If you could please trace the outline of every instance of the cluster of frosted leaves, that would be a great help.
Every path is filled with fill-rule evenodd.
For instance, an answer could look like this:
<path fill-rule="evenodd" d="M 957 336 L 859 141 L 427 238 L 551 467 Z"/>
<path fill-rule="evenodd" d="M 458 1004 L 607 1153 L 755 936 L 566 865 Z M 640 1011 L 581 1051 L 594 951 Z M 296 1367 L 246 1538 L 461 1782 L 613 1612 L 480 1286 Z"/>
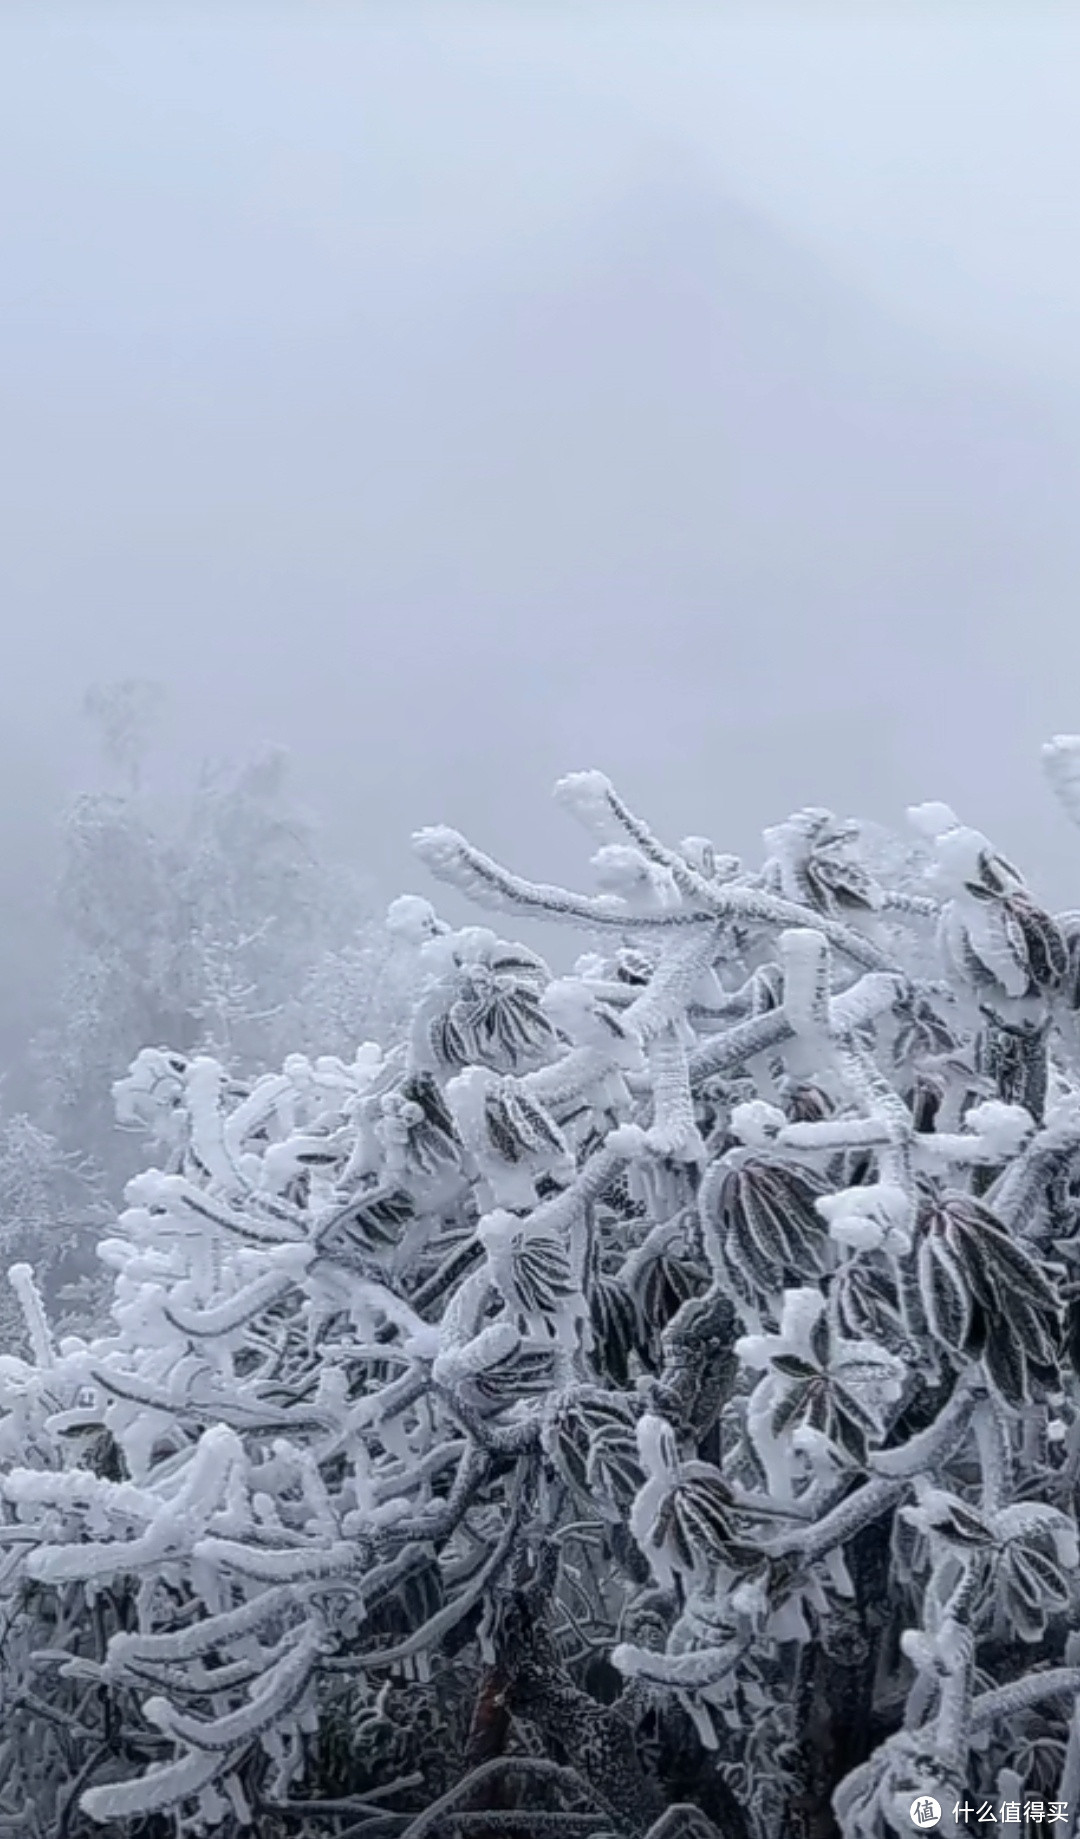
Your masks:
<path fill-rule="evenodd" d="M 118 1117 L 149 1132 L 159 1164 L 136 1179 L 98 1255 L 114 1279 L 111 1315 L 98 1337 L 54 1339 L 26 1266 L 12 1274 L 33 1355 L 0 1357 L 0 1584 L 11 1608 L 0 1757 L 0 1820 L 69 1774 L 63 1728 L 25 1710 L 51 1693 L 100 1745 L 73 1793 L 84 1821 L 167 1820 L 170 1833 L 258 1831 L 282 1804 L 317 1801 L 320 1731 L 385 1724 L 385 1693 L 442 1691 L 447 1667 L 495 1668 L 514 1707 L 513 1662 L 497 1636 L 517 1580 L 543 1572 L 545 1646 L 514 1716 L 542 1732 L 572 1689 L 587 1696 L 597 1655 L 623 1685 L 610 1717 L 639 1724 L 640 1756 L 698 1745 L 698 1782 L 725 1782 L 743 1806 L 746 1839 L 779 1839 L 812 1789 L 800 1717 L 833 1663 L 862 1667 L 860 1719 L 875 1745 L 831 1792 L 844 1839 L 908 1830 L 902 1796 L 958 1776 L 988 1791 L 1038 1751 L 1040 1780 L 1072 1770 L 1071 1708 L 1080 1677 L 1069 1629 L 1080 1603 L 1074 1521 L 1080 1447 L 1072 1270 L 1080 1218 L 1080 1065 L 1076 1057 L 1075 917 L 1047 914 L 1014 868 L 942 805 L 911 813 L 922 844 L 892 886 L 880 845 L 863 860 L 859 827 L 812 809 L 767 832 L 765 865 L 754 872 L 698 836 L 663 845 L 597 773 L 562 781 L 557 795 L 596 838 L 596 893 L 527 883 L 446 829 L 420 833 L 416 849 L 429 870 L 495 913 L 578 928 L 585 950 L 568 976 L 486 926 L 452 929 L 418 896 L 395 902 L 388 928 L 415 968 L 413 1019 L 398 1046 L 343 1058 L 290 1056 L 279 1071 L 245 1083 L 211 1059 L 148 1046 L 114 1090 Z M 568 1736 L 563 1766 L 606 1828 L 634 1829 L 604 1747 Z M 1070 810 L 1070 743 L 1049 761 Z M 408 1811 L 421 1813 L 430 1786 L 413 1776 Z"/>

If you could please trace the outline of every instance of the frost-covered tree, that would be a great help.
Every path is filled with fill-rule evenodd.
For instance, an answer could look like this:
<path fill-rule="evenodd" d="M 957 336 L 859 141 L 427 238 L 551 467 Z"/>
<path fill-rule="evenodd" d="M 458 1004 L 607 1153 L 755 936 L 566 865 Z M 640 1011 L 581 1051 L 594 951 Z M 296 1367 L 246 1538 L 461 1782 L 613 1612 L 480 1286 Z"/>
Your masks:
<path fill-rule="evenodd" d="M 454 1832 L 874 1839 L 911 1832 L 911 1800 L 934 1793 L 954 1834 L 968 1802 L 1080 1808 L 1078 1247 L 1080 1243 L 1080 915 L 1046 913 L 1016 867 L 943 804 L 911 812 L 918 852 L 865 850 L 860 827 L 807 808 L 767 832 L 764 866 L 753 872 L 699 836 L 666 846 L 596 772 L 561 781 L 558 796 L 595 839 L 596 893 L 529 884 L 444 828 L 416 838 L 427 869 L 497 914 L 578 928 L 588 949 L 567 977 L 486 926 L 453 930 L 418 896 L 394 903 L 389 929 L 414 966 L 415 1001 L 402 1039 L 349 1056 L 294 1054 L 258 1077 L 183 1043 L 143 1050 L 114 1089 L 118 1116 L 152 1134 L 161 1165 L 135 1178 L 99 1256 L 115 1281 L 110 1323 L 97 1337 L 53 1334 L 26 1264 L 12 1271 L 30 1351 L 0 1359 L 0 1588 L 4 1593 L 0 1833 L 291 1834 L 417 1839 Z M 1046 763 L 1067 810 L 1080 819 L 1080 741 L 1057 740 Z"/>
<path fill-rule="evenodd" d="M 50 1303 L 63 1325 L 89 1327 L 98 1302 L 104 1299 L 101 1283 L 88 1283 L 86 1247 L 95 1245 L 97 1234 L 113 1213 L 104 1199 L 101 1173 L 92 1162 L 62 1148 L 58 1141 L 23 1112 L 0 1118 L 0 1258 L 3 1268 L 31 1258 Z M 0 1294 L 0 1350 L 25 1352 L 25 1324 L 13 1293 L 7 1285 Z"/>
<path fill-rule="evenodd" d="M 83 698 L 83 712 L 95 725 L 103 758 L 132 792 L 137 792 L 142 782 L 156 727 L 167 701 L 166 687 L 155 679 L 128 678 L 91 686 Z"/>
<path fill-rule="evenodd" d="M 365 1035 L 384 1033 L 400 1003 L 392 955 L 379 945 L 369 891 L 359 876 L 322 854 L 317 828 L 290 795 L 287 755 L 276 750 L 236 768 L 207 768 L 186 803 L 171 809 L 144 787 L 145 728 L 156 705 L 139 684 L 99 692 L 92 706 L 106 725 L 105 756 L 121 770 L 118 785 L 78 797 L 66 816 L 58 904 L 67 944 L 52 1021 L 34 1042 L 46 1120 L 64 1141 L 94 1152 L 113 1172 L 131 1173 L 117 1144 L 108 1098 L 111 1085 L 143 1045 L 159 1042 L 189 1053 L 201 1048 L 249 1069 L 273 1066 L 289 1048 L 309 1046 L 317 1024 L 322 1050 L 351 1052 Z"/>

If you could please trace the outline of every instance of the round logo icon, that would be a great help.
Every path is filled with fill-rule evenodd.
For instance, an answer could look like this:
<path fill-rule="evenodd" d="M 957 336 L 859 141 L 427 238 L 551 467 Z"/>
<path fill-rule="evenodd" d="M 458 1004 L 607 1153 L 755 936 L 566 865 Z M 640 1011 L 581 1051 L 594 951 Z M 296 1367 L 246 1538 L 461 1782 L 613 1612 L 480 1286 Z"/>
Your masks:
<path fill-rule="evenodd" d="M 910 1818 L 913 1826 L 920 1831 L 930 1831 L 939 1825 L 942 1815 L 941 1804 L 932 1795 L 920 1795 L 910 1805 Z"/>

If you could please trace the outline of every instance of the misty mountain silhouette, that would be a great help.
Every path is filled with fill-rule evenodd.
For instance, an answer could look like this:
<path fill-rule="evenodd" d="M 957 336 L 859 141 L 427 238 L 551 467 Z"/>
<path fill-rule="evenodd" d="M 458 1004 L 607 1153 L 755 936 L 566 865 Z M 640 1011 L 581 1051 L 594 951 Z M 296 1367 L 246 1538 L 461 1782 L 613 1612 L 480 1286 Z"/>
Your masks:
<path fill-rule="evenodd" d="M 626 773 L 660 818 L 688 828 L 715 825 L 725 806 L 741 847 L 754 847 L 758 825 L 795 800 L 858 802 L 901 820 L 904 806 L 946 778 L 959 798 L 979 793 L 987 822 L 1024 823 L 1040 795 L 1031 751 L 1048 724 L 1069 722 L 1056 669 L 1049 662 L 1067 645 L 1080 553 L 1075 518 L 1077 421 L 1006 378 L 981 375 L 893 320 L 772 228 L 712 193 L 643 187 L 547 267 L 449 323 L 439 355 L 425 370 L 422 417 L 406 418 L 398 440 L 408 451 L 417 542 L 402 584 L 401 609 L 424 604 L 442 612 L 425 634 L 425 673 L 454 706 L 454 755 L 439 768 L 442 817 L 467 827 L 473 810 L 491 844 L 510 847 L 512 786 L 547 841 L 549 821 L 540 815 L 551 774 L 585 762 Z M 437 726 L 406 749 L 408 781 L 418 804 L 446 731 Z M 1028 786 L 997 779 L 1003 747 L 1031 773 Z M 498 748 L 499 771 L 484 784 L 484 764 Z M 741 809 L 716 786 L 733 782 Z"/>
<path fill-rule="evenodd" d="M 320 336 L 311 335 L 311 281 L 290 339 L 286 274 L 271 336 L 239 344 L 231 321 L 214 340 L 142 341 L 130 365 L 114 337 L 73 410 L 59 379 L 35 378 L 40 471 L 22 474 L 31 514 L 12 519 L 8 599 L 21 626 L 7 697 L 73 707 L 89 678 L 158 673 L 174 685 L 177 715 L 168 741 L 176 772 L 205 753 L 239 755 L 266 738 L 291 746 L 306 794 L 392 893 L 426 883 L 407 846 L 413 827 L 447 821 L 534 873 L 583 873 L 581 842 L 547 798 L 559 772 L 597 763 L 673 835 L 706 830 L 723 846 L 756 853 L 761 825 L 810 800 L 900 823 L 906 803 L 945 796 L 1044 874 L 1069 848 L 1038 779 L 1037 741 L 1079 720 L 1075 408 L 960 363 L 865 299 L 804 249 L 695 178 L 681 173 L 630 183 L 618 204 L 560 237 L 524 241 L 439 291 L 370 273 L 360 244 Z M 39 719 L 9 749 L 38 751 Z"/>

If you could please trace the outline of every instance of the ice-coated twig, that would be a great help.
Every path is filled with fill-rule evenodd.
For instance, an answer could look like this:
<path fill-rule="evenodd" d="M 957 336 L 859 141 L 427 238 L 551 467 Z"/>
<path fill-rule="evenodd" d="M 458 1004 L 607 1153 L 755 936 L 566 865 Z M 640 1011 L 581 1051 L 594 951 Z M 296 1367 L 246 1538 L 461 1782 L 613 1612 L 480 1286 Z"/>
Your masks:
<path fill-rule="evenodd" d="M 42 1369 L 48 1370 L 55 1365 L 55 1353 L 42 1299 L 36 1284 L 32 1267 L 25 1262 L 12 1265 L 8 1271 L 8 1279 L 17 1297 L 30 1340 L 35 1360 Z"/>
<path fill-rule="evenodd" d="M 793 1024 L 781 1008 L 737 1024 L 721 1034 L 710 1038 L 690 1055 L 690 1073 L 692 1084 L 697 1085 L 714 1076 L 739 1070 L 748 1062 L 794 1038 Z M 901 1000 L 907 988 L 906 981 L 899 974 L 870 972 L 830 1001 L 830 1035 L 839 1037 L 849 1034 Z"/>
<path fill-rule="evenodd" d="M 321 1664 L 325 1672 L 362 1672 L 399 1664 L 416 1654 L 436 1648 L 446 1634 L 459 1623 L 505 1568 L 519 1531 L 524 1505 L 524 1498 L 519 1479 L 514 1508 L 499 1540 L 488 1558 L 475 1575 L 454 1598 L 402 1641 L 389 1647 L 347 1657 L 327 1656 Z"/>
<path fill-rule="evenodd" d="M 80 1806 L 90 1818 L 101 1823 L 129 1820 L 138 1816 L 165 1812 L 195 1797 L 228 1767 L 234 1758 L 207 1752 L 189 1750 L 174 1762 L 150 1769 L 136 1778 L 88 1789 L 81 1796 Z"/>
<path fill-rule="evenodd" d="M 178 1174 L 162 1174 L 155 1171 L 138 1179 L 139 1196 L 149 1203 L 167 1207 L 171 1204 L 218 1228 L 222 1233 L 254 1245 L 273 1246 L 304 1243 L 305 1236 L 301 1229 L 285 1221 L 257 1220 L 253 1216 L 240 1214 L 223 1202 L 212 1200 L 186 1177 Z"/>
<path fill-rule="evenodd" d="M 553 886 L 532 883 L 511 874 L 453 830 L 442 826 L 422 830 L 413 837 L 414 848 L 430 872 L 487 908 L 572 923 L 594 929 L 625 931 L 653 931 L 699 925 L 713 917 L 708 909 L 697 911 L 675 910 L 660 914 L 635 913 L 620 895 L 579 896 Z"/>
<path fill-rule="evenodd" d="M 304 1587 L 289 1583 L 267 1589 L 233 1609 L 211 1616 L 180 1629 L 141 1633 L 118 1633 L 109 1641 L 108 1667 L 123 1667 L 130 1658 L 163 1664 L 184 1662 L 255 1633 L 271 1621 L 303 1608 L 305 1601 Z"/>
<path fill-rule="evenodd" d="M 905 1480 L 888 1477 L 879 1477 L 864 1483 L 811 1526 L 794 1530 L 767 1542 L 763 1547 L 772 1556 L 798 1554 L 808 1561 L 819 1558 L 832 1549 L 843 1544 L 864 1526 L 888 1511 L 902 1496 L 906 1486 Z"/>
<path fill-rule="evenodd" d="M 631 1025 L 645 1044 L 656 1035 L 684 1022 L 696 982 L 714 960 L 720 948 L 720 929 L 713 925 L 702 928 L 699 935 L 667 941 L 645 991 L 634 1000 L 624 1014 L 624 1021 Z"/>
<path fill-rule="evenodd" d="M 973 1698 L 971 1709 L 971 1730 L 978 1731 L 1000 1718 L 1010 1717 L 1045 1698 L 1080 1694 L 1080 1667 L 1058 1667 L 1032 1673 L 1007 1685 L 986 1690 Z"/>
<path fill-rule="evenodd" d="M 228 1298 L 211 1307 L 198 1310 L 186 1310 L 168 1300 L 163 1301 L 162 1312 L 165 1320 L 181 1334 L 194 1339 L 213 1339 L 234 1333 L 289 1293 L 295 1282 L 293 1277 L 270 1272 L 248 1284 Z"/>
<path fill-rule="evenodd" d="M 647 913 L 635 911 L 620 895 L 580 896 L 552 886 L 533 884 L 511 873 L 468 843 L 459 833 L 446 827 L 433 827 L 416 833 L 413 846 L 431 872 L 484 906 L 568 922 L 599 929 L 659 931 L 698 925 L 710 918 L 760 923 L 777 927 L 809 925 L 817 928 L 853 961 L 871 970 L 891 970 L 887 955 L 853 929 L 790 901 L 746 887 L 707 884 L 708 898 L 694 907 Z"/>
<path fill-rule="evenodd" d="M 539 1757 L 507 1755 L 479 1765 L 404 1828 L 400 1839 L 424 1839 L 452 1813 L 456 1812 L 461 1801 L 491 1780 L 511 1779 L 518 1776 L 551 1784 L 578 1798 L 596 1800 L 588 1785 L 573 1769 Z"/>
<path fill-rule="evenodd" d="M 985 1389 L 976 1371 L 967 1370 L 959 1377 L 947 1403 L 932 1423 L 894 1448 L 880 1449 L 871 1453 L 869 1460 L 871 1472 L 887 1478 L 908 1479 L 922 1473 L 935 1473 L 964 1442 L 978 1398 Z"/>
<path fill-rule="evenodd" d="M 704 1159 L 704 1146 L 695 1122 L 685 1045 L 672 1025 L 665 1033 L 654 1036 L 649 1045 L 649 1063 L 654 1095 L 654 1115 L 645 1135 L 648 1146 L 657 1153 L 681 1161 L 696 1161 Z"/>
<path fill-rule="evenodd" d="M 1061 734 L 1054 737 L 1042 746 L 1041 753 L 1044 772 L 1062 808 L 1074 824 L 1080 826 L 1080 735 Z"/>
<path fill-rule="evenodd" d="M 220 1756 L 256 1739 L 298 1705 L 307 1693 L 322 1641 L 320 1629 L 308 1627 L 292 1640 L 276 1665 L 260 1676 L 256 1690 L 241 1708 L 210 1721 L 181 1714 L 162 1697 L 144 1704 L 144 1714 L 169 1736 L 196 1749 Z"/>
<path fill-rule="evenodd" d="M 715 1686 L 731 1675 L 751 1650 L 751 1643 L 743 1643 L 721 1648 L 697 1648 L 681 1653 L 659 1652 L 629 1643 L 621 1643 L 611 1650 L 611 1662 L 628 1679 L 644 1681 L 669 1688 L 692 1691 Z"/>

